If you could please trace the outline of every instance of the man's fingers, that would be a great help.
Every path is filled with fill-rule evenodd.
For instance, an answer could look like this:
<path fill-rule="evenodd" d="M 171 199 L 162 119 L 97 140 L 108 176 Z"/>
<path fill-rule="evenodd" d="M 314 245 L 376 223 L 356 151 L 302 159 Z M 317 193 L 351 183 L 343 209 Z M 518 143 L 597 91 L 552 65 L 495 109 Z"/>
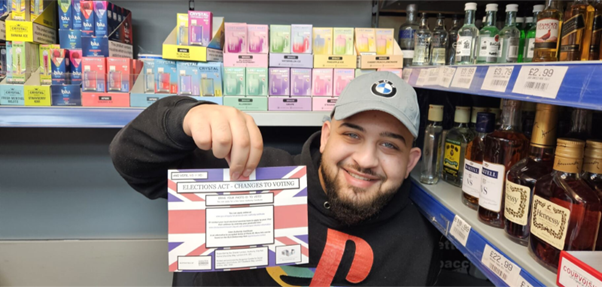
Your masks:
<path fill-rule="evenodd" d="M 208 122 L 203 121 L 201 122 L 195 123 L 192 127 L 190 131 L 193 139 L 198 148 L 202 150 L 207 150 L 205 151 L 211 150 L 212 146 L 212 138 L 211 127 Z"/>
<path fill-rule="evenodd" d="M 216 158 L 222 159 L 226 157 L 230 152 L 232 144 L 232 135 L 230 125 L 227 119 L 223 117 L 216 117 L 211 120 L 212 149 L 213 153 Z"/>
<path fill-rule="evenodd" d="M 263 141 L 261 133 L 259 129 L 251 116 L 244 114 L 247 118 L 246 123 L 249 135 L 250 141 L 250 149 L 248 159 L 243 174 L 246 178 L 251 174 L 253 170 L 257 168 L 263 152 Z"/>
<path fill-rule="evenodd" d="M 233 180 L 237 180 L 243 173 L 249 155 L 250 145 L 250 138 L 244 114 L 240 113 L 236 113 L 238 114 L 230 119 L 230 125 L 233 137 L 232 141 L 232 145 L 230 161 L 230 175 Z"/>

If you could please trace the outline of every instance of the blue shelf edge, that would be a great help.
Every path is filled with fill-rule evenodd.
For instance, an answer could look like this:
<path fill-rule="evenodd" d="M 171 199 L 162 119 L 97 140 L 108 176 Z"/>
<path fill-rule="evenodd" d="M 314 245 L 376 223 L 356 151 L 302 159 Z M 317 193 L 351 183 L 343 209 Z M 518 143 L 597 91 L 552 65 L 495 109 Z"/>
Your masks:
<path fill-rule="evenodd" d="M 21 106 L 17 107 L 3 106 L 0 109 L 0 127 L 15 127 L 50 128 L 121 128 L 128 123 L 142 112 L 145 108 L 93 108 L 71 107 L 27 107 Z"/>

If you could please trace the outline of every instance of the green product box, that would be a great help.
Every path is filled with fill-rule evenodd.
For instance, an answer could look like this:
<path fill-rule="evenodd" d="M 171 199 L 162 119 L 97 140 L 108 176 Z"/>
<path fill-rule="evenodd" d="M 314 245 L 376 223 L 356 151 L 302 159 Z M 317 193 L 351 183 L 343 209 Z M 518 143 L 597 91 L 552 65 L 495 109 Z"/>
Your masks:
<path fill-rule="evenodd" d="M 282 53 L 286 54 L 291 53 L 291 46 L 290 42 L 291 36 L 291 25 L 270 25 L 270 53 Z"/>
<path fill-rule="evenodd" d="M 244 96 L 246 92 L 246 88 L 245 86 L 246 82 L 245 77 L 246 72 L 244 67 L 224 67 L 224 96 Z"/>
<path fill-rule="evenodd" d="M 246 95 L 251 96 L 268 96 L 268 68 L 262 68 L 250 67 L 246 69 Z"/>

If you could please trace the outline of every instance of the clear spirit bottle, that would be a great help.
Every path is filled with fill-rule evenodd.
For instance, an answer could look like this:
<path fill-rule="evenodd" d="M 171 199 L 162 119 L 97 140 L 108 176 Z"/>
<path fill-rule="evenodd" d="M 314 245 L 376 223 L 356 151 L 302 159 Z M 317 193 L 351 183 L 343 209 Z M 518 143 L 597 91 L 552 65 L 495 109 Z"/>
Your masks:
<path fill-rule="evenodd" d="M 525 41 L 525 48 L 523 54 L 523 62 L 532 62 L 534 54 L 535 46 L 535 39 L 537 28 L 537 24 L 534 22 L 526 32 Z M 544 8 L 544 5 L 534 5 L 533 10 L 533 19 L 536 21 L 540 12 L 542 12 Z"/>
<path fill-rule="evenodd" d="M 474 134 L 470 129 L 468 125 L 470 118 L 470 107 L 457 106 L 454 119 L 455 125 L 446 135 L 444 146 L 443 175 L 443 179 L 450 184 L 460 187 L 462 184 L 462 179 L 464 162 L 467 145 L 473 140 Z"/>
<path fill-rule="evenodd" d="M 515 23 L 516 15 L 518 11 L 518 4 L 507 4 L 506 7 L 506 20 L 504 28 L 500 32 L 500 50 L 498 59 L 498 63 L 516 63 L 518 59 L 518 54 L 520 42 L 520 30 L 516 27 Z"/>
<path fill-rule="evenodd" d="M 583 172 L 582 177 L 589 186 L 597 193 L 598 196 L 602 201 L 602 141 L 594 140 L 587 140 L 586 143 L 585 155 L 583 167 Z M 597 251 L 602 251 L 602 221 L 598 232 L 597 243 L 595 249 Z"/>
<path fill-rule="evenodd" d="M 414 54 L 414 34 L 418 29 L 418 24 L 415 17 L 416 15 L 416 4 L 409 4 L 406 9 L 407 17 L 406 22 L 400 26 L 399 31 L 399 44 L 403 54 L 403 68 L 411 66 L 413 60 Z"/>
<path fill-rule="evenodd" d="M 476 64 L 476 40 L 479 35 L 479 31 L 475 25 L 475 18 L 476 14 L 477 4 L 473 2 L 465 3 L 465 23 L 462 27 L 458 32 L 457 42 L 456 49 L 456 53 L 455 64 L 459 65 L 470 64 Z"/>
<path fill-rule="evenodd" d="M 490 133 L 494 131 L 495 123 L 495 116 L 493 113 L 479 112 L 477 115 L 476 137 L 468 144 L 465 157 L 464 166 L 464 170 L 462 188 L 462 203 L 475 210 L 477 210 L 479 197 L 481 192 L 481 173 L 484 150 L 484 138 Z"/>
<path fill-rule="evenodd" d="M 558 0 L 546 0 L 546 6 L 544 10 L 538 14 L 537 20 L 533 62 L 549 62 L 558 61 L 558 56 L 560 32 L 563 23 L 562 22 L 563 17 L 562 15 L 561 2 Z"/>
<path fill-rule="evenodd" d="M 498 4 L 486 4 L 486 10 L 487 16 L 485 26 L 480 30 L 479 34 L 477 63 L 497 63 L 499 50 L 499 31 L 495 25 L 496 15 L 498 8 Z"/>
<path fill-rule="evenodd" d="M 461 22 L 458 15 L 454 13 L 453 19 L 453 23 L 452 27 L 449 32 L 448 42 L 447 55 L 446 65 L 451 65 L 455 63 L 456 48 L 458 37 L 458 32 L 461 27 Z"/>
<path fill-rule="evenodd" d="M 439 105 L 430 105 L 428 115 L 428 124 L 425 130 L 424 144 L 422 152 L 422 169 L 420 181 L 426 184 L 436 184 L 439 180 L 440 165 L 439 164 L 441 137 L 443 129 L 442 123 L 443 117 L 443 106 Z"/>
<path fill-rule="evenodd" d="M 448 33 L 445 27 L 445 18 L 440 12 L 437 17 L 437 25 L 433 31 L 431 43 L 431 65 L 445 65 L 446 63 L 448 40 Z"/>
<path fill-rule="evenodd" d="M 418 66 L 429 65 L 430 63 L 429 56 L 430 58 L 430 45 L 432 34 L 428 26 L 427 20 L 428 20 L 426 13 L 421 13 L 421 18 L 420 25 L 418 29 L 414 35 L 414 58 L 413 56 L 412 66 Z"/>

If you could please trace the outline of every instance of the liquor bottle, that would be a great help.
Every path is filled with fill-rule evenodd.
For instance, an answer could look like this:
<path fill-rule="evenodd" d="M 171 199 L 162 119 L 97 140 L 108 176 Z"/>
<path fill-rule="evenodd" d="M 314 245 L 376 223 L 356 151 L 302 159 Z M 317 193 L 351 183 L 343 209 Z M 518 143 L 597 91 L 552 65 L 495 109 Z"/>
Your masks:
<path fill-rule="evenodd" d="M 602 141 L 594 140 L 587 140 L 586 145 L 584 162 L 583 167 L 583 172 L 582 177 L 587 184 L 596 192 L 600 200 L 602 200 Z M 595 249 L 597 251 L 602 251 L 602 221 L 599 229 L 597 238 L 597 243 Z"/>
<path fill-rule="evenodd" d="M 415 18 L 416 8 L 416 4 L 409 4 L 406 9 L 407 17 L 406 22 L 400 26 L 399 31 L 399 44 L 403 54 L 403 68 L 411 66 L 414 55 L 414 34 L 417 29 L 418 31 L 418 25 Z"/>
<path fill-rule="evenodd" d="M 536 23 L 532 23 L 532 24 L 526 32 L 525 43 L 525 48 L 523 54 L 523 62 L 532 62 L 534 53 L 535 43 L 535 39 L 537 27 Z M 537 20 L 538 15 L 544 9 L 544 5 L 534 5 L 533 10 L 533 19 Z"/>
<path fill-rule="evenodd" d="M 447 56 L 446 65 L 451 65 L 455 63 L 456 48 L 458 37 L 458 32 L 461 27 L 461 23 L 457 14 L 454 14 L 453 19 L 453 23 L 452 27 L 449 32 L 448 43 Z"/>
<path fill-rule="evenodd" d="M 528 16 L 530 17 L 526 17 L 526 20 L 525 25 L 523 29 L 525 32 L 525 36 L 528 30 L 529 31 L 532 26 L 533 28 L 534 24 L 534 17 L 532 16 Z"/>
<path fill-rule="evenodd" d="M 445 28 L 445 18 L 440 12 L 437 16 L 437 25 L 433 32 L 431 43 L 431 65 L 446 65 L 448 34 Z"/>
<path fill-rule="evenodd" d="M 515 26 L 520 30 L 522 30 L 524 26 L 525 20 L 525 18 L 523 17 L 518 17 L 517 15 L 515 22 Z"/>
<path fill-rule="evenodd" d="M 499 129 L 501 126 L 501 109 L 499 108 L 489 108 L 488 112 L 493 113 L 495 116 L 495 128 L 493 129 Z M 503 101 L 501 101 L 499 102 L 503 103 Z"/>
<path fill-rule="evenodd" d="M 523 132 L 527 138 L 531 138 L 532 136 L 532 132 L 535 119 L 536 115 L 536 103 L 530 102 L 523 102 L 522 107 L 522 128 Z"/>
<path fill-rule="evenodd" d="M 478 113 L 487 112 L 489 108 L 485 107 L 473 107 L 472 110 L 471 117 L 471 121 L 469 125 L 469 127 L 476 135 L 477 117 Z"/>
<path fill-rule="evenodd" d="M 475 18 L 476 14 L 477 4 L 473 2 L 465 3 L 465 10 L 466 12 L 464 25 L 460 29 L 458 32 L 458 37 L 456 48 L 456 52 L 455 65 L 474 64 L 476 61 L 476 40 L 479 35 L 479 31 L 475 25 Z"/>
<path fill-rule="evenodd" d="M 551 173 L 540 178 L 535 185 L 532 202 L 532 214 L 530 223 L 529 250 L 532 257 L 541 264 L 553 272 L 557 272 L 560 252 L 564 250 L 577 251 L 582 250 L 593 251 L 596 243 L 596 239 L 600 222 L 600 211 L 601 207 L 600 200 L 595 193 L 581 178 L 580 174 L 582 166 L 584 142 L 576 139 L 558 138 L 553 169 Z"/>
<path fill-rule="evenodd" d="M 479 200 L 478 214 L 480 221 L 491 226 L 500 228 L 504 228 L 504 181 L 507 170 L 517 162 L 526 157 L 528 149 L 529 140 L 524 135 L 521 131 L 521 101 L 509 100 L 503 99 L 502 123 L 501 128 L 486 136 L 484 141 L 485 145 L 485 150 L 483 159 L 481 192 Z"/>
<path fill-rule="evenodd" d="M 477 63 L 496 63 L 498 59 L 499 47 L 499 31 L 495 25 L 496 17 L 498 6 L 497 4 L 486 4 L 486 13 L 487 13 L 485 26 L 481 29 L 479 33 Z"/>
<path fill-rule="evenodd" d="M 422 170 L 420 180 L 422 183 L 429 184 L 436 184 L 439 180 L 439 175 L 440 167 L 439 160 L 440 154 L 441 136 L 443 128 L 442 124 L 443 116 L 443 106 L 439 105 L 430 105 L 428 115 L 428 124 L 425 130 L 424 144 L 422 152 L 423 153 L 422 160 Z"/>
<path fill-rule="evenodd" d="M 513 63 L 517 62 L 518 58 L 518 54 L 520 42 L 520 30 L 516 26 L 515 22 L 518 9 L 518 4 L 507 4 L 506 7 L 506 20 L 504 28 L 499 32 L 500 38 L 500 50 L 498 59 L 498 63 Z"/>
<path fill-rule="evenodd" d="M 504 214 L 505 218 L 504 222 L 506 234 L 513 241 L 523 245 L 527 245 L 529 233 L 529 222 L 532 191 L 538 179 L 543 176 L 552 172 L 554 154 L 554 150 L 556 143 L 556 129 L 558 110 L 555 106 L 546 104 L 537 104 L 537 113 L 531 139 L 528 157 L 518 162 L 510 168 L 506 176 L 506 182 Z"/>
<path fill-rule="evenodd" d="M 430 61 L 429 56 L 430 58 L 430 45 L 432 34 L 428 26 L 427 17 L 427 13 L 421 13 L 421 18 L 420 25 L 418 29 L 414 35 L 414 58 L 413 56 L 412 66 L 416 66 L 429 65 Z"/>
<path fill-rule="evenodd" d="M 481 190 L 481 173 L 484 149 L 484 139 L 486 135 L 494 131 L 495 119 L 495 114 L 484 112 L 479 112 L 477 116 L 476 137 L 468 144 L 464 164 L 464 170 L 462 188 L 462 203 L 476 211 Z"/>
<path fill-rule="evenodd" d="M 587 0 L 576 0 L 573 3 L 569 4 L 564 16 L 564 23 L 562 28 L 559 61 L 572 61 L 587 60 L 589 57 L 589 50 L 591 39 L 591 32 L 593 21 L 594 8 L 590 5 L 588 5 Z"/>
<path fill-rule="evenodd" d="M 462 185 L 463 166 L 467 144 L 473 140 L 474 134 L 468 126 L 470 118 L 470 107 L 457 106 L 454 119 L 455 125 L 448 133 L 445 139 L 445 146 L 443 166 L 443 178 L 446 182 L 459 187 Z"/>
<path fill-rule="evenodd" d="M 559 0 L 546 0 L 546 8 L 538 14 L 536 27 L 533 62 L 545 62 L 558 61 L 559 34 L 562 24 L 562 14 L 561 5 Z"/>
<path fill-rule="evenodd" d="M 517 62 L 521 63 L 523 59 L 523 55 L 525 40 L 526 35 L 525 28 L 525 18 L 523 17 L 517 17 L 516 20 L 516 26 L 519 30 L 520 32 L 519 47 L 518 54 L 518 58 Z"/>
<path fill-rule="evenodd" d="M 571 127 L 570 131 L 566 135 L 566 137 L 578 139 L 584 141 L 591 138 L 592 110 L 574 108 L 572 111 L 571 116 Z"/>
<path fill-rule="evenodd" d="M 594 0 L 592 4 L 594 11 L 594 16 L 592 26 L 592 32 L 589 52 L 589 56 L 588 60 L 599 60 L 601 55 L 600 52 L 601 45 L 600 44 L 602 40 L 602 0 Z"/>

